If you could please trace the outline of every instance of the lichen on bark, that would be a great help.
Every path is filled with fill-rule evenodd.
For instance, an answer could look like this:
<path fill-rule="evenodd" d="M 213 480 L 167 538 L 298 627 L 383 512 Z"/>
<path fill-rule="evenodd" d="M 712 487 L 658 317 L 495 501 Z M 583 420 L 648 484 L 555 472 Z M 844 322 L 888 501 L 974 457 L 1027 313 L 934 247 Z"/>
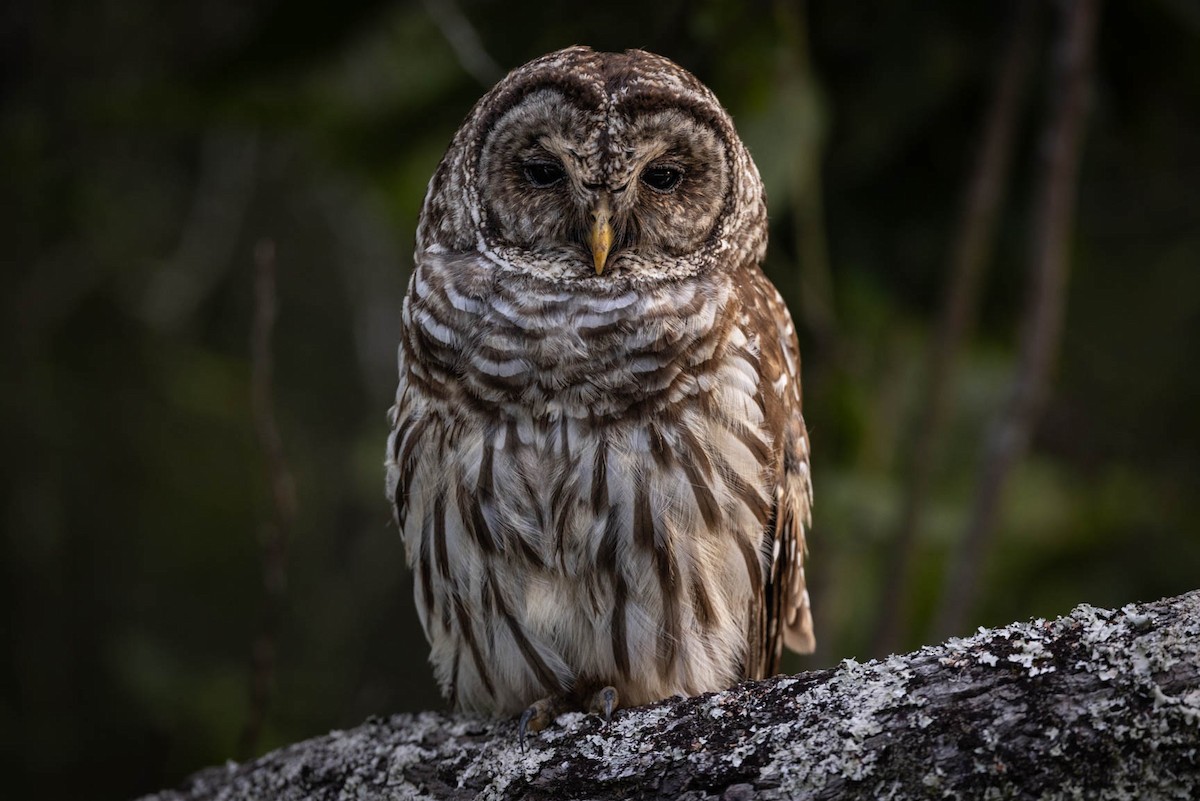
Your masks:
<path fill-rule="evenodd" d="M 521 751 L 513 721 L 434 713 L 399 715 L 289 746 L 242 765 L 231 763 L 197 773 L 180 788 L 148 797 L 157 801 L 200 801 L 204 799 L 687 799 L 781 799 L 1200 798 L 1200 590 L 1179 597 L 1110 611 L 1082 605 L 1063 618 L 1011 624 L 908 654 L 865 663 L 847 660 L 834 669 L 740 684 L 725 691 L 620 712 L 606 731 L 597 717 L 568 713 Z"/>

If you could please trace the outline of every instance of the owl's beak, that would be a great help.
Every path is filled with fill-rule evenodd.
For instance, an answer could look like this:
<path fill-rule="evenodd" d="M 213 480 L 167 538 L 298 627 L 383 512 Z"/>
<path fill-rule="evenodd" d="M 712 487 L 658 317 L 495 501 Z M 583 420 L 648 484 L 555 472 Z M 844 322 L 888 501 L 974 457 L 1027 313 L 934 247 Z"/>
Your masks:
<path fill-rule="evenodd" d="M 596 207 L 592 213 L 593 222 L 589 237 L 589 244 L 593 257 L 596 274 L 600 275 L 603 271 L 613 240 L 613 231 L 610 220 L 609 200 L 607 194 L 602 194 Z"/>

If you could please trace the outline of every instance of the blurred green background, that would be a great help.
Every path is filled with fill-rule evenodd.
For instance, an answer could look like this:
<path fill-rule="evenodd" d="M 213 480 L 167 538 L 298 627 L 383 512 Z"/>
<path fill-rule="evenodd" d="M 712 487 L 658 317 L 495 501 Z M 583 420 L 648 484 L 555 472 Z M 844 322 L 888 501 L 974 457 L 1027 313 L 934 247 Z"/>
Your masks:
<path fill-rule="evenodd" d="M 566 4 L 523 0 L 444 3 L 99 0 L 89 3 L 16 1 L 0 10 L 0 240 L 4 269 L 0 468 L 3 774 L 9 797 L 120 799 L 178 782 L 191 771 L 235 756 L 250 713 L 251 653 L 265 605 L 260 543 L 273 515 L 267 470 L 251 416 L 249 335 L 254 306 L 254 244 L 264 237 L 277 243 L 274 410 L 297 493 L 269 705 L 255 752 L 397 711 L 438 708 L 399 538 L 383 493 L 382 463 L 400 309 L 424 187 L 454 130 L 491 79 L 534 56 L 576 42 L 610 50 L 641 46 L 674 58 L 710 84 L 732 113 L 768 184 L 773 235 L 767 268 L 794 308 L 805 358 L 806 415 L 812 435 L 817 503 L 809 557 L 821 651 L 786 668 L 811 669 L 869 656 L 905 489 L 906 460 L 967 183 L 1014 15 L 1013 2 L 741 3 L 725 0 Z M 1119 605 L 1200 588 L 1200 2 L 1112 0 L 1103 7 L 1073 223 L 1065 333 L 1048 403 L 1005 495 L 968 619 L 972 626 L 1064 613 L 1076 604 Z M 952 379 L 946 431 L 935 448 L 930 492 L 912 555 L 911 618 L 896 637 L 905 648 L 929 641 L 946 563 L 967 522 L 987 428 L 1004 402 L 1016 366 L 1042 142 L 1060 26 L 1057 4 L 1038 4 L 1006 193 L 975 324 Z"/>

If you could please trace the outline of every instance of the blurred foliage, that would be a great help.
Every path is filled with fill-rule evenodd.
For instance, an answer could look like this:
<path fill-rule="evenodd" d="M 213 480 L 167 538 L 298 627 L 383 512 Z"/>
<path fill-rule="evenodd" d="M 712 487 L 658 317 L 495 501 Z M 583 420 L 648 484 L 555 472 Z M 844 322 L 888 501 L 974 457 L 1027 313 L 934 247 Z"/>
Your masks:
<path fill-rule="evenodd" d="M 382 460 L 400 307 L 423 189 L 456 126 L 482 91 L 424 6 L 366 0 L 168 4 L 129 0 L 72 3 L 22 1 L 0 10 L 0 182 L 5 273 L 0 493 L 4 658 L 0 726 L 10 797 L 121 798 L 179 781 L 188 772 L 232 756 L 249 708 L 249 656 L 263 599 L 258 541 L 272 509 L 248 405 L 253 243 L 268 235 L 278 243 L 280 317 L 276 331 L 276 414 L 300 494 L 272 703 L 260 751 L 383 713 L 437 706 L 401 549 L 382 490 Z M 459 6 L 491 58 L 504 69 L 576 41 L 607 50 L 641 46 L 675 58 L 718 91 L 755 155 L 770 192 L 773 238 L 767 268 L 796 310 L 806 361 L 806 414 L 812 434 L 818 500 L 810 554 L 821 652 L 788 668 L 822 667 L 865 653 L 903 486 L 899 456 L 911 428 L 955 223 L 1011 7 L 1004 2 L 746 4 L 723 0 L 628 5 L 478 1 Z M 1200 9 L 1190 0 L 1106 4 L 1079 193 L 1066 336 L 1052 400 L 1010 489 L 974 621 L 980 624 L 1155 598 L 1200 586 L 1200 225 Z M 1054 17 L 1047 6 L 1009 194 L 977 329 L 954 380 L 954 411 L 919 544 L 914 624 L 903 639 L 915 646 L 937 603 L 943 563 L 965 524 L 984 432 L 1010 383 L 1026 272 L 1032 187 Z"/>

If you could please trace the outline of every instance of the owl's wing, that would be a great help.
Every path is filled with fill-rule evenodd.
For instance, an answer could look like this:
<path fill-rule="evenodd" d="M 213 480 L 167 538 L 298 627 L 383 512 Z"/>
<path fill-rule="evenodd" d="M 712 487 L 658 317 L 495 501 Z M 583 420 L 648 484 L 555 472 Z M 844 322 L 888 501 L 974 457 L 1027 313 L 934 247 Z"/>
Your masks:
<path fill-rule="evenodd" d="M 808 654 L 816 650 L 810 602 L 805 577 L 806 533 L 811 526 L 812 491 L 810 481 L 807 431 L 798 409 L 785 434 L 782 474 L 777 494 L 772 568 L 768 588 L 768 613 L 776 630 L 782 629 L 782 643 L 795 653 Z M 780 634 L 775 633 L 776 667 L 780 654 Z"/>
<path fill-rule="evenodd" d="M 777 478 L 772 525 L 765 534 L 771 559 L 764 592 L 765 636 L 761 652 L 766 676 L 777 672 L 784 644 L 790 650 L 803 654 L 811 653 L 815 647 L 812 617 L 804 570 L 807 532 L 811 525 L 812 489 L 810 472 L 808 435 L 801 411 L 800 355 L 794 325 L 783 299 L 762 273 L 755 269 L 752 280 L 755 290 L 746 294 L 752 299 L 747 305 L 748 322 L 760 336 L 760 365 L 766 424 L 774 435 Z"/>

